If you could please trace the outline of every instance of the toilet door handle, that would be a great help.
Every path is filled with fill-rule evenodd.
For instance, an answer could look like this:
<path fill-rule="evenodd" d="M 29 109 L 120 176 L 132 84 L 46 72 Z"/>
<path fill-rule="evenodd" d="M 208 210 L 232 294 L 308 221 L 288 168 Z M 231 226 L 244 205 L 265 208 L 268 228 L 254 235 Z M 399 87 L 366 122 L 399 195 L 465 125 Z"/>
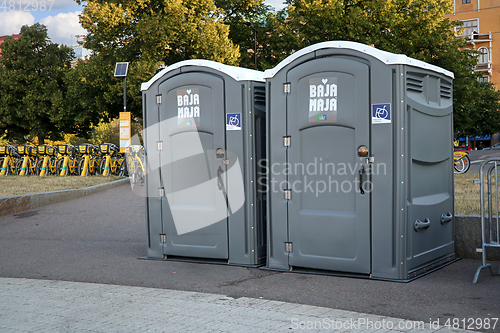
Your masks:
<path fill-rule="evenodd" d="M 427 217 L 424 222 L 423 222 L 418 219 L 414 222 L 414 230 L 418 232 L 419 230 L 426 229 L 430 227 L 431 222 Z"/>
<path fill-rule="evenodd" d="M 363 180 L 364 168 L 362 165 L 359 171 L 359 189 L 361 194 L 363 194 L 365 193 L 363 187 Z"/>
<path fill-rule="evenodd" d="M 449 223 L 452 220 L 453 216 L 451 212 L 446 212 L 448 213 L 443 213 L 441 217 L 441 224 Z"/>
<path fill-rule="evenodd" d="M 218 188 L 219 190 L 223 190 L 223 183 L 222 176 L 223 170 L 221 166 L 219 166 L 217 172 L 217 182 Z"/>

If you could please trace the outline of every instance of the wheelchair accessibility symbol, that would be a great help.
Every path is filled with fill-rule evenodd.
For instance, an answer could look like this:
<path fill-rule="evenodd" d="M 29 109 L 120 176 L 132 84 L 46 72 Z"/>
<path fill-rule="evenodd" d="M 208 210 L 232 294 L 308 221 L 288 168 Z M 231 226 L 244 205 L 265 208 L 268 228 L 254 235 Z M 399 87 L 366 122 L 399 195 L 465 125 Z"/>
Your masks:
<path fill-rule="evenodd" d="M 385 104 L 373 104 L 372 107 L 372 124 L 376 124 L 391 123 L 391 105 L 392 104 L 389 103 Z"/>
<path fill-rule="evenodd" d="M 241 130 L 241 113 L 232 113 L 230 114 L 226 114 L 226 130 Z"/>

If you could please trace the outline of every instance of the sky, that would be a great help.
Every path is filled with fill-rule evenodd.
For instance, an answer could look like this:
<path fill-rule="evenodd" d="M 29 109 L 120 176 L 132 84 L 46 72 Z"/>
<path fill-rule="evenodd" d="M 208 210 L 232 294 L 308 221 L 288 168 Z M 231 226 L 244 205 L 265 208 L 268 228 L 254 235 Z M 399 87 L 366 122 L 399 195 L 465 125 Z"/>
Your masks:
<path fill-rule="evenodd" d="M 83 8 L 77 4 L 74 0 L 0 0 L 0 36 L 15 34 L 20 33 L 20 28 L 24 25 L 31 25 L 38 22 L 47 26 L 49 35 L 53 43 L 64 44 L 69 46 L 76 45 L 76 39 L 75 35 L 85 35 L 86 31 L 80 25 L 78 16 L 81 12 Z M 266 0 L 265 3 L 272 6 L 276 9 L 282 9 L 284 0 Z"/>

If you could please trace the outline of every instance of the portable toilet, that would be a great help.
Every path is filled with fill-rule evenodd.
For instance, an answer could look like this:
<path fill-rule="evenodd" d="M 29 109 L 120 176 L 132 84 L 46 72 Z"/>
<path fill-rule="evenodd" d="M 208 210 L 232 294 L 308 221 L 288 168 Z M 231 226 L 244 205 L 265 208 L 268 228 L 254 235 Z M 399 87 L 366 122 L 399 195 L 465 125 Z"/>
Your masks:
<path fill-rule="evenodd" d="M 265 191 L 259 188 L 264 186 L 258 177 L 265 174 L 258 161 L 265 158 L 265 85 L 262 72 L 239 68 L 205 60 L 187 60 L 168 66 L 146 83 L 142 83 L 145 151 L 148 168 L 145 179 L 146 193 L 146 213 L 148 232 L 148 246 L 147 259 L 170 259 L 217 262 L 238 265 L 258 266 L 264 264 L 266 257 Z"/>
<path fill-rule="evenodd" d="M 352 42 L 337 41 L 320 43 L 303 49 L 288 57 L 276 67 L 265 72 L 267 93 L 268 151 L 267 167 L 268 177 L 268 269 L 315 271 L 401 281 L 410 280 L 454 260 L 454 215 L 452 87 L 453 73 L 429 64 L 405 56 L 382 51 L 370 46 Z"/>

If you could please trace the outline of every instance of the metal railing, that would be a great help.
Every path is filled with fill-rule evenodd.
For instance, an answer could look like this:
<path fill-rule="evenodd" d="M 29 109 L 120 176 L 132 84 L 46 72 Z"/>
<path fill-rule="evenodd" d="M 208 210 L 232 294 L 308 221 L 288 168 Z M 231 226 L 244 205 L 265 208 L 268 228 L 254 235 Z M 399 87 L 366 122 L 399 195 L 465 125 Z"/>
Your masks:
<path fill-rule="evenodd" d="M 491 264 L 487 263 L 486 260 L 487 255 L 486 250 L 488 248 L 496 247 L 500 248 L 500 231 L 499 208 L 498 171 L 500 167 L 500 157 L 495 157 L 493 158 L 489 158 L 482 162 L 480 168 L 480 186 L 481 224 L 482 244 L 481 248 L 482 256 L 482 264 L 476 271 L 473 281 L 473 283 L 477 283 L 480 273 L 483 268 L 489 268 L 491 275 L 495 275 Z M 484 168 L 489 165 L 486 178 L 487 182 L 488 209 L 487 214 L 485 208 L 485 189 Z M 494 173 L 495 190 L 496 198 L 496 216 L 494 216 L 493 204 L 492 181 L 492 174 Z M 494 217 L 496 218 L 496 222 L 494 221 Z M 500 268 L 498 273 L 500 276 Z"/>

